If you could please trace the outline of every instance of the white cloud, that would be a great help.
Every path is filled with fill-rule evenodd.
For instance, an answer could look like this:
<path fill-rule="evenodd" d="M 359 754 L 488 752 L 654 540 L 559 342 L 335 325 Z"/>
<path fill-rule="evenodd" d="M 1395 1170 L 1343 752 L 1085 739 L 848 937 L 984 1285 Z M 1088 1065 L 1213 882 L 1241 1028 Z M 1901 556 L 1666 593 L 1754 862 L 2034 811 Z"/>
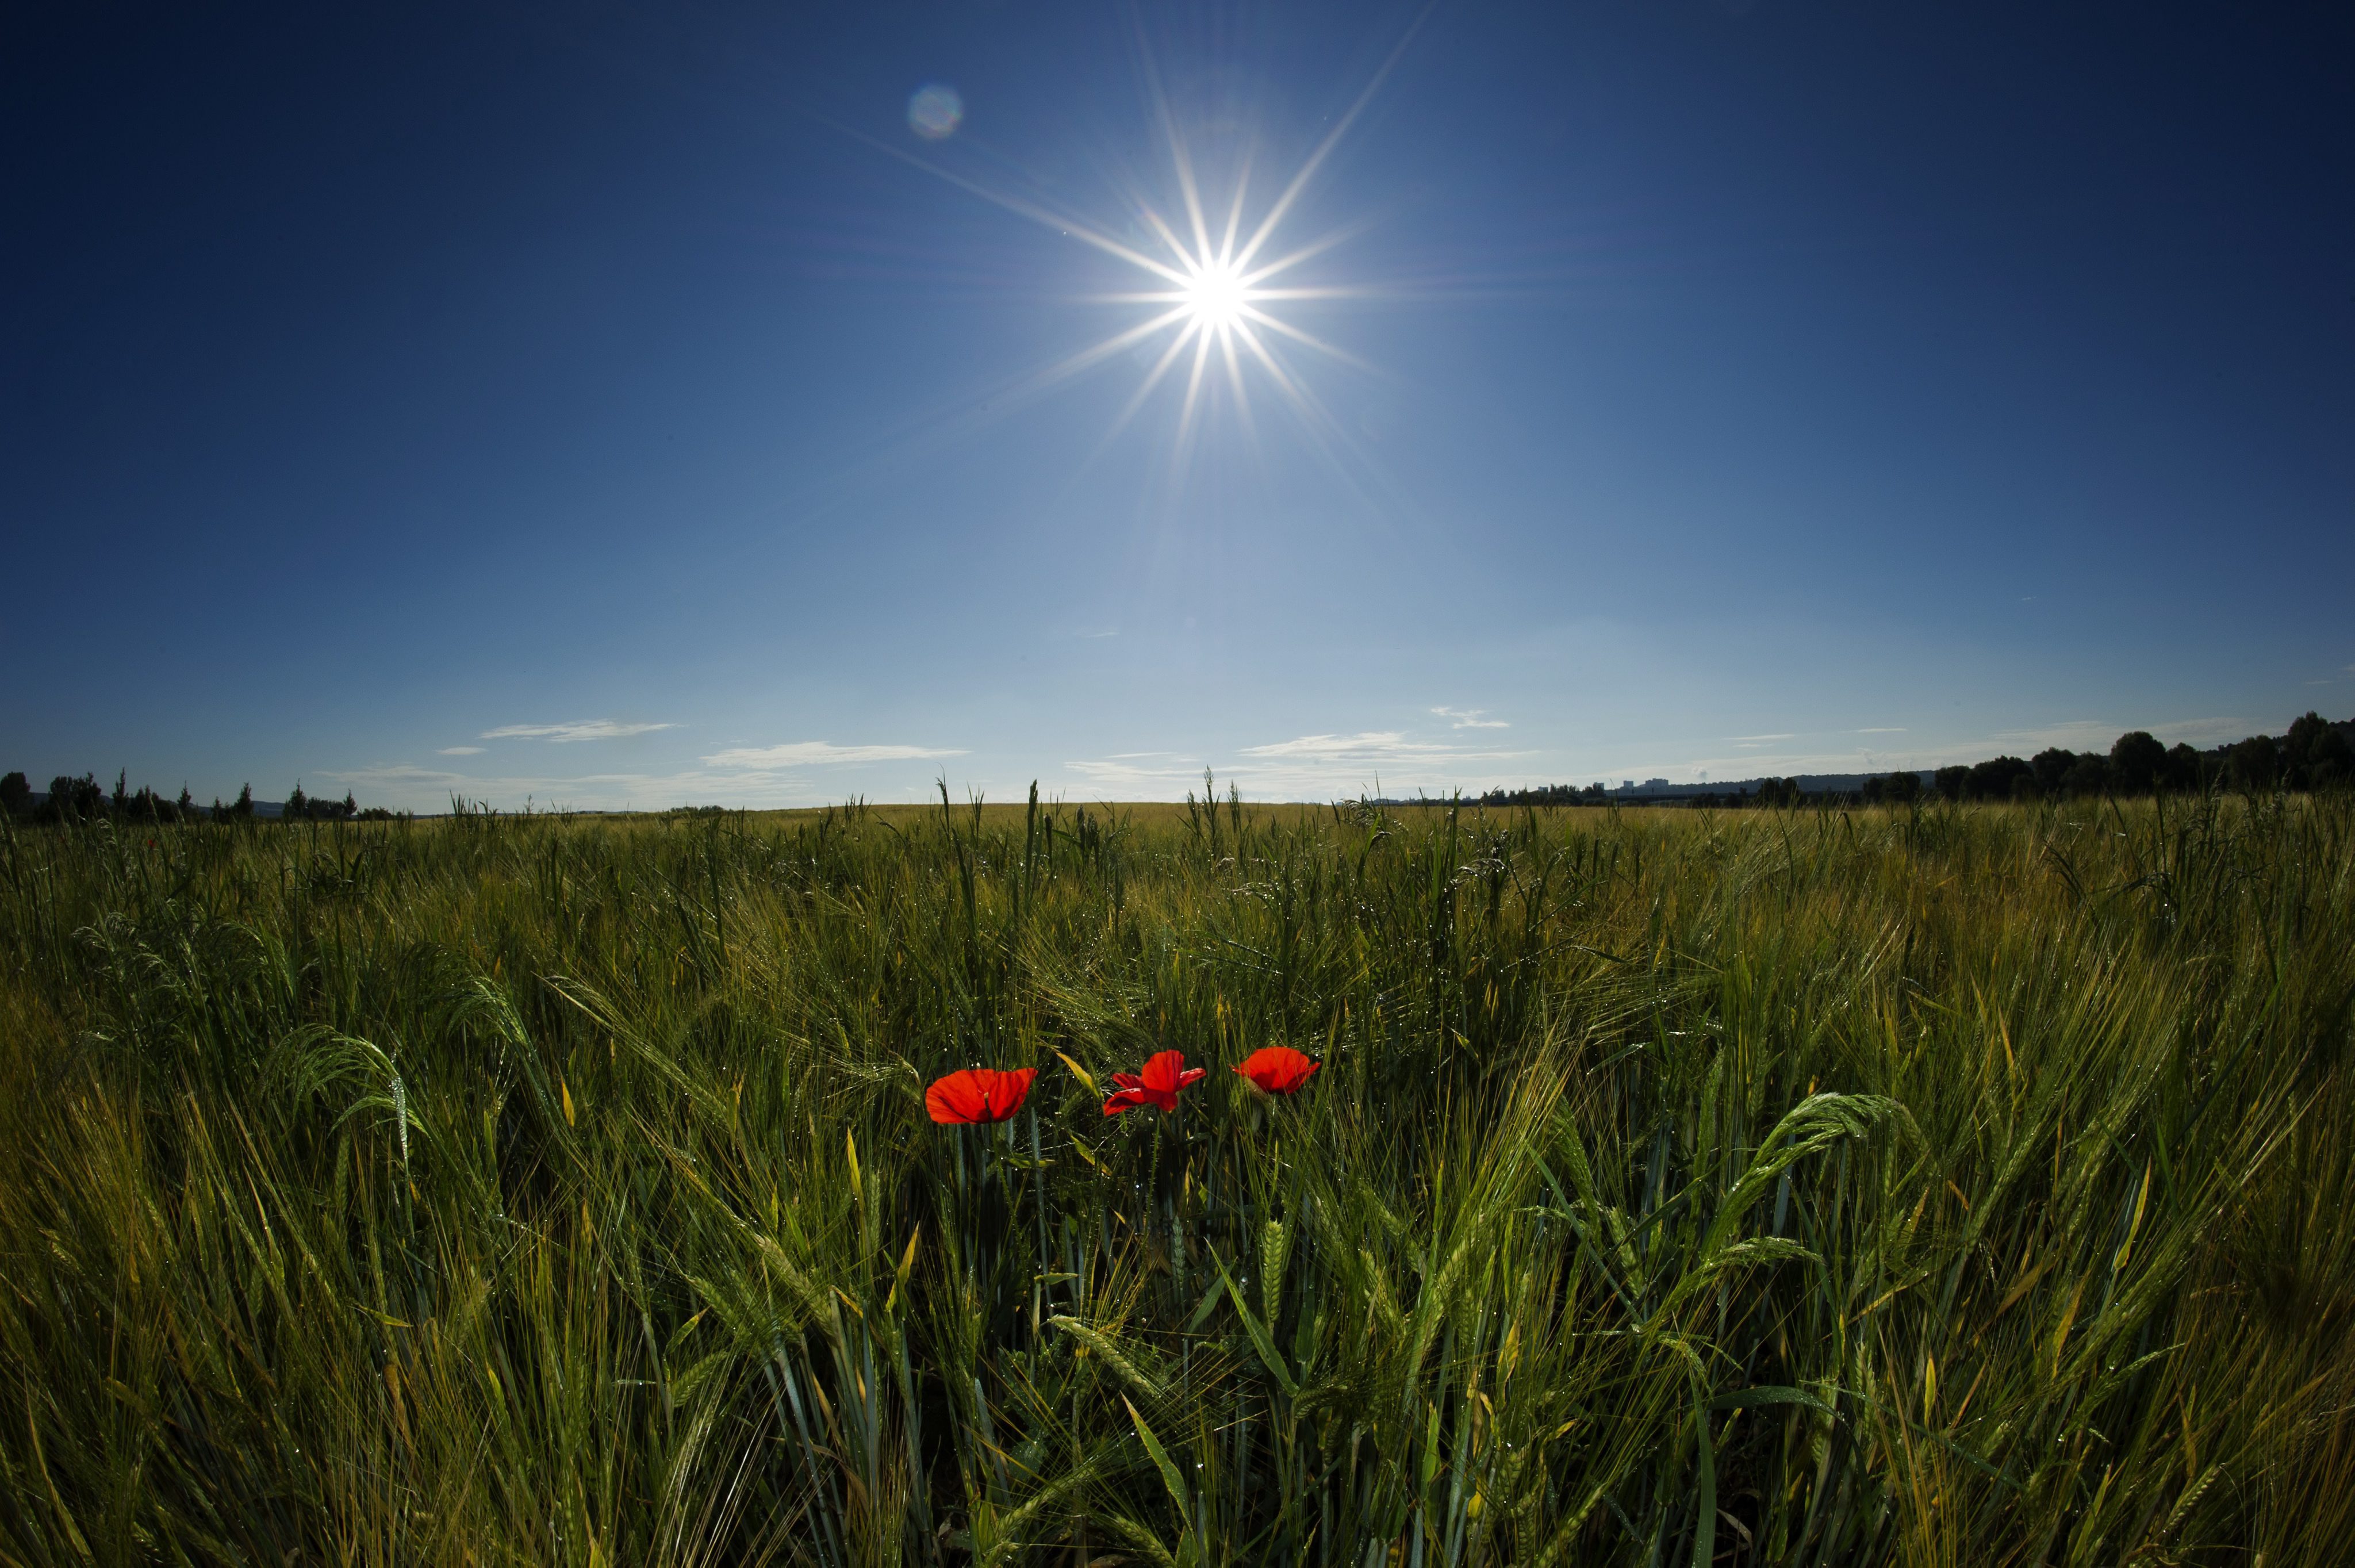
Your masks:
<path fill-rule="evenodd" d="M 1369 761 L 1449 754 L 1457 749 L 1446 743 L 1409 741 L 1401 731 L 1380 731 L 1344 736 L 1327 734 L 1301 737 L 1290 741 L 1241 748 L 1241 756 L 1308 759 L 1337 762 Z"/>
<path fill-rule="evenodd" d="M 1794 732 L 1759 734 L 1728 738 L 1735 742 L 1748 744 L 1755 744 L 1791 740 L 1796 738 Z"/>
<path fill-rule="evenodd" d="M 462 745 L 440 749 L 436 754 L 447 756 L 464 756 L 479 754 L 485 749 L 478 746 L 469 746 Z"/>
<path fill-rule="evenodd" d="M 730 770 L 789 768 L 939 758 L 966 755 L 966 751 L 893 744 L 841 746 L 824 741 L 801 741 L 760 748 L 732 748 L 702 758 L 707 766 Z"/>
<path fill-rule="evenodd" d="M 2085 720 L 2034 729 L 1996 731 L 1990 739 L 2006 751 L 2057 746 L 2080 751 L 2092 750 L 2106 752 L 2120 735 L 2138 728 L 2165 741 L 2210 745 L 2252 733 L 2249 720 L 2232 717 L 2207 718 L 2140 725 L 2115 720 Z"/>
<path fill-rule="evenodd" d="M 1110 798 L 1171 800 L 1200 787 L 1205 763 L 1215 771 L 1214 795 L 1234 784 L 1249 800 L 1329 799 L 1371 790 L 1433 793 L 1437 796 L 1515 782 L 1515 775 L 1501 773 L 1496 764 L 1537 754 L 1410 738 L 1404 731 L 1365 731 L 1350 734 L 1321 734 L 1241 748 L 1225 758 L 1175 752 L 1139 752 L 1064 763 L 1084 789 Z"/>
<path fill-rule="evenodd" d="M 479 740 L 517 739 L 541 739 L 555 743 L 616 739 L 679 727 L 672 723 L 629 723 L 608 719 L 564 723 L 535 725 L 523 724 L 504 726 L 481 733 Z"/>
<path fill-rule="evenodd" d="M 1454 729 L 1502 729 L 1510 727 L 1508 721 L 1486 720 L 1483 716 L 1487 710 L 1477 709 L 1457 709 L 1442 706 L 1429 709 L 1433 714 L 1451 720 Z"/>
<path fill-rule="evenodd" d="M 1093 791 L 1104 795 L 1143 793 L 1170 800 L 1200 784 L 1201 766 L 1199 761 L 1169 752 L 1123 753 L 1108 759 L 1068 761 L 1064 765 L 1084 779 Z M 1146 764 L 1156 758 L 1170 758 L 1168 763 L 1157 766 Z"/>
<path fill-rule="evenodd" d="M 1868 727 L 1856 730 L 1853 733 L 1865 734 L 1889 734 L 1908 732 L 1905 727 Z"/>

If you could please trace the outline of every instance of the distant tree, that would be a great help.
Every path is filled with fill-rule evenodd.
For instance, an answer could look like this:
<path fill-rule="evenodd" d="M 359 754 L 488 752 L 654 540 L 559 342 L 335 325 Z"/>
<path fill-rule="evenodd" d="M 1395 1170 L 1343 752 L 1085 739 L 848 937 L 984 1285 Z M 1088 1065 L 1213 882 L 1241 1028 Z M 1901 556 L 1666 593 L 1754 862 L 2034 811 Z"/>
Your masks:
<path fill-rule="evenodd" d="M 11 816 L 19 817 L 29 816 L 33 808 L 32 795 L 27 776 L 22 771 L 13 771 L 0 777 L 0 809 Z"/>
<path fill-rule="evenodd" d="M 301 820 L 308 815 L 310 802 L 299 781 L 283 804 L 282 816 L 289 820 Z"/>
<path fill-rule="evenodd" d="M 251 787 L 249 783 L 242 784 L 237 798 L 228 809 L 228 816 L 231 820 L 250 821 L 254 815 Z"/>
<path fill-rule="evenodd" d="M 340 816 L 346 819 L 350 819 L 357 816 L 358 808 L 354 795 L 349 789 L 340 805 Z"/>
<path fill-rule="evenodd" d="M 123 814 L 131 802 L 127 788 L 127 768 L 119 770 L 112 795 L 112 809 L 118 815 Z"/>
<path fill-rule="evenodd" d="M 1958 764 L 1936 769 L 1934 774 L 1934 788 L 1940 796 L 1950 801 L 1960 801 L 1966 797 L 1972 770 L 1970 766 Z"/>
<path fill-rule="evenodd" d="M 2065 793 L 2066 781 L 2078 761 L 2077 755 L 2067 749 L 2055 747 L 2041 752 L 2030 760 L 2040 786 L 2046 795 L 2058 795 Z"/>
<path fill-rule="evenodd" d="M 1908 770 L 1889 774 L 1885 782 L 1884 786 L 1887 796 L 1892 803 L 1910 805 L 1918 801 L 1923 792 L 1922 779 L 1918 772 Z"/>
<path fill-rule="evenodd" d="M 189 789 L 185 783 L 176 803 L 176 814 L 178 819 L 184 821 L 193 820 L 197 812 L 197 807 Z"/>
<path fill-rule="evenodd" d="M 79 778 L 60 775 L 51 781 L 47 814 L 53 820 L 68 821 L 94 819 L 104 812 L 105 794 L 91 774 L 86 773 Z"/>
<path fill-rule="evenodd" d="M 2166 762 L 2166 748 L 2147 731 L 2127 731 L 2115 742 L 2110 754 L 2110 766 L 2114 783 L 2124 794 L 2148 794 L 2155 788 Z"/>
<path fill-rule="evenodd" d="M 2011 781 L 2011 799 L 2016 802 L 2027 803 L 2041 799 L 2045 793 L 2033 771 L 2029 769 L 2014 775 Z"/>
<path fill-rule="evenodd" d="M 2280 747 L 2272 736 L 2259 735 L 2247 738 L 2232 746 L 2229 754 L 2229 766 L 2234 781 L 2240 787 L 2249 790 L 2262 790 L 2273 788 L 2280 774 Z"/>
<path fill-rule="evenodd" d="M 2160 786 L 2174 792 L 2197 792 L 2210 787 L 2211 771 L 2202 760 L 2201 754 L 2187 744 L 2179 742 L 2168 750 L 2159 775 Z"/>
<path fill-rule="evenodd" d="M 2013 780 L 2025 776 L 2033 778 L 2032 771 L 2024 760 L 2013 756 L 2003 755 L 1974 764 L 1967 770 L 1966 792 L 1969 798 L 1990 800 L 2004 800 L 2013 798 Z"/>
<path fill-rule="evenodd" d="M 2327 788 L 2345 781 L 2355 769 L 2355 755 L 2343 731 L 2310 710 L 2291 725 L 2280 746 L 2284 769 L 2292 783 L 2309 789 Z"/>

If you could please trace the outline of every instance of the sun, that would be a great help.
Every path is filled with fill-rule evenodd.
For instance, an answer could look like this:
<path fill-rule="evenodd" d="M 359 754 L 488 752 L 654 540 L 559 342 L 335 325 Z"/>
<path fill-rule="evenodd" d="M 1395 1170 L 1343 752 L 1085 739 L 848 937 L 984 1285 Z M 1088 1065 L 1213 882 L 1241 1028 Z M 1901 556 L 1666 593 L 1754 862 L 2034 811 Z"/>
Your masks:
<path fill-rule="evenodd" d="M 1198 327 L 1209 331 L 1231 330 L 1243 321 L 1252 305 L 1254 293 L 1240 271 L 1225 260 L 1196 264 L 1175 296 Z"/>

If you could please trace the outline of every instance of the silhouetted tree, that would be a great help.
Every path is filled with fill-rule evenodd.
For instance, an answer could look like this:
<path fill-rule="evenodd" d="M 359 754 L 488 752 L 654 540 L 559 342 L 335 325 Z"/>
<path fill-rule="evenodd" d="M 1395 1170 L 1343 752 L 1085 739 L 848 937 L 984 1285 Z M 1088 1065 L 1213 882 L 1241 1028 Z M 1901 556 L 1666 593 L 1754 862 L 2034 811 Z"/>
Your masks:
<path fill-rule="evenodd" d="M 0 808 L 11 816 L 23 817 L 30 815 L 33 807 L 32 795 L 27 775 L 21 771 L 13 771 L 0 777 Z"/>
<path fill-rule="evenodd" d="M 2032 771 L 2024 760 L 2012 756 L 2003 755 L 1974 764 L 1967 770 L 1966 790 L 1970 798 L 1991 800 L 2010 799 L 2013 795 L 2013 781 L 2023 776 L 2033 778 Z"/>
<path fill-rule="evenodd" d="M 2098 752 L 2080 753 L 2063 779 L 2063 793 L 2073 798 L 2103 795 L 2109 788 L 2110 776 L 2107 760 Z"/>
<path fill-rule="evenodd" d="M 2235 782 L 2244 790 L 2272 789 L 2280 773 L 2280 748 L 2273 737 L 2259 735 L 2246 738 L 2233 746 L 2230 752 L 2230 767 Z"/>
<path fill-rule="evenodd" d="M 2311 789 L 2329 787 L 2345 781 L 2355 769 L 2355 759 L 2344 732 L 2311 710 L 2292 723 L 2281 744 L 2282 764 L 2291 783 Z"/>
<path fill-rule="evenodd" d="M 2212 770 L 2204 763 L 2200 753 L 2187 744 L 2180 742 L 2169 749 L 2159 777 L 2164 787 L 2172 791 L 2190 792 L 2203 790 L 2212 782 L 2211 776 Z"/>
<path fill-rule="evenodd" d="M 52 779 L 45 815 L 53 820 L 67 821 L 93 819 L 104 813 L 105 795 L 92 774 L 86 773 L 79 778 L 62 775 Z"/>
<path fill-rule="evenodd" d="M 2029 761 L 2041 788 L 2047 795 L 2065 793 L 2066 781 L 2078 761 L 2077 755 L 2067 749 L 2055 747 L 2039 752 Z"/>
<path fill-rule="evenodd" d="M 2127 731 L 2115 742 L 2109 758 L 2114 785 L 2125 794 L 2149 794 L 2156 786 L 2166 760 L 2165 747 L 2146 731 Z"/>
<path fill-rule="evenodd" d="M 1971 769 L 1968 765 L 1958 764 L 1935 769 L 1934 775 L 1934 784 L 1938 795 L 1951 801 L 1960 801 L 1966 797 Z"/>

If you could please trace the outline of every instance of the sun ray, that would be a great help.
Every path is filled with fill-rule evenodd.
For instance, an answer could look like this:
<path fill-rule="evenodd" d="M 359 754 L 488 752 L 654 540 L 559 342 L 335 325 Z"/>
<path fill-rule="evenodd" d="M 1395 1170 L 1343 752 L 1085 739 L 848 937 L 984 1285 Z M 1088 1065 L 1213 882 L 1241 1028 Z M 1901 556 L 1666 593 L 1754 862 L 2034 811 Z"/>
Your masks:
<path fill-rule="evenodd" d="M 1196 243 L 1193 256 L 1207 255 L 1210 247 L 1201 203 L 1190 160 L 1161 81 L 1150 42 L 1145 32 L 1142 11 L 1132 13 L 1136 47 L 1142 72 L 1164 140 L 1169 153 Z M 1173 249 L 1185 255 L 1185 248 L 1173 241 Z"/>
<path fill-rule="evenodd" d="M 1220 264 L 1231 266 L 1235 242 L 1240 228 L 1251 171 L 1251 155 L 1247 150 L 1236 178 L 1236 186 L 1218 257 Z"/>
<path fill-rule="evenodd" d="M 865 144 L 932 175 L 982 199 L 1181 285 L 1185 281 L 1183 273 L 1104 234 L 1084 221 L 1029 199 L 996 190 L 852 127 L 829 120 L 823 122 Z"/>
<path fill-rule="evenodd" d="M 1345 225 L 1273 261 L 1248 270 L 1238 268 L 1247 283 L 1255 288 L 1263 281 L 1361 235 L 1375 225 L 1370 218 Z"/>
<path fill-rule="evenodd" d="M 1291 207 L 1376 94 L 1432 13 L 1437 0 L 1433 0 L 1410 26 L 1361 92 L 1297 171 L 1236 260 L 1237 266 L 1246 267 L 1288 213 Z"/>
<path fill-rule="evenodd" d="M 1231 394 L 1235 401 L 1239 421 L 1248 436 L 1255 442 L 1256 432 L 1248 395 L 1234 342 L 1236 332 L 1231 327 L 1220 332 L 1220 340 Z"/>
<path fill-rule="evenodd" d="M 1107 444 L 1134 419 L 1184 349 L 1193 335 L 1200 330 L 1200 323 L 1189 323 L 1176 335 L 1117 417 L 1107 434 L 1103 444 Z"/>
<path fill-rule="evenodd" d="M 1273 315 L 1247 304 L 1241 307 L 1239 314 L 1248 319 L 1359 369 L 1373 372 L 1377 368 L 1361 358 L 1321 339 Z"/>
<path fill-rule="evenodd" d="M 1184 404 L 1181 411 L 1177 448 L 1181 457 L 1189 451 L 1199 396 L 1209 353 L 1210 332 L 1206 326 L 1195 334 L 1196 351 L 1188 383 Z"/>

